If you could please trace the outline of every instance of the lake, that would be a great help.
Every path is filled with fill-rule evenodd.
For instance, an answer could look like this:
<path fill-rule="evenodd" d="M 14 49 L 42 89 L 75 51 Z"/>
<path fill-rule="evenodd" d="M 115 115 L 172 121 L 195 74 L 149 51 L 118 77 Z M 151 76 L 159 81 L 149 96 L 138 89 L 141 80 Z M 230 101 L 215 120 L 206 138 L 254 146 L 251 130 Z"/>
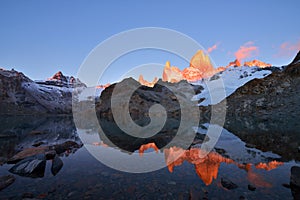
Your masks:
<path fill-rule="evenodd" d="M 11 185 L 0 191 L 0 199 L 19 199 L 26 198 L 49 199 L 293 199 L 293 195 L 299 195 L 299 189 L 290 186 L 291 167 L 300 165 L 296 155 L 292 158 L 287 158 L 270 151 L 263 151 L 243 141 L 233 133 L 223 129 L 214 149 L 204 157 L 199 156 L 203 151 L 200 145 L 213 138 L 204 139 L 209 123 L 204 123 L 196 129 L 196 136 L 194 142 L 187 150 L 178 145 L 162 147 L 168 140 L 175 127 L 168 126 L 159 136 L 148 141 L 147 139 L 131 142 L 122 136 L 118 131 L 112 132 L 111 136 L 107 135 L 115 144 L 109 143 L 97 130 L 81 128 L 76 130 L 72 117 L 60 116 L 47 117 L 11 116 L 2 116 L 0 130 L 0 176 L 11 174 L 15 175 L 15 180 Z M 47 159 L 43 177 L 34 178 L 15 174 L 8 171 L 15 164 L 6 164 L 8 160 L 18 152 L 30 148 L 56 145 L 68 141 L 73 141 L 83 145 L 78 148 L 58 154 L 64 165 L 55 176 L 51 171 L 52 159 Z M 151 171 L 151 164 L 152 160 L 162 165 L 156 170 Z M 141 171 L 141 173 L 124 173 L 134 167 Z M 107 160 L 101 163 L 96 154 Z M 102 122 L 113 129 L 114 125 L 107 122 Z M 110 159 L 117 161 L 117 165 L 110 163 Z M 150 172 L 142 173 L 144 168 Z M 139 164 L 130 164 L 131 160 Z M 117 170 L 115 168 L 125 169 L 123 171 Z"/>

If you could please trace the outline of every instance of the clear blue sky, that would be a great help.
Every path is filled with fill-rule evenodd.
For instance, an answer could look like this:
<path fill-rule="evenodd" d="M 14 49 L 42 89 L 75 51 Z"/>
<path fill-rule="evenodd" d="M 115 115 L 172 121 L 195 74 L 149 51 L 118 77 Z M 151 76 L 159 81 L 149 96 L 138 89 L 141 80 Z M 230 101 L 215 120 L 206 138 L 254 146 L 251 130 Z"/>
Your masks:
<path fill-rule="evenodd" d="M 230 61 L 234 60 L 234 53 L 246 42 L 251 41 L 259 48 L 259 52 L 254 58 L 277 65 L 287 64 L 293 58 L 297 51 L 296 45 L 300 40 L 299 12 L 300 0 L 278 1 L 256 0 L 246 1 L 166 1 L 155 0 L 149 1 L 121 1 L 113 0 L 102 1 L 50 0 L 46 1 L 32 0 L 20 1 L 10 0 L 0 0 L 0 67 L 7 68 L 14 68 L 23 72 L 33 79 L 43 79 L 50 76 L 59 70 L 68 75 L 73 75 L 77 73 L 78 68 L 90 51 L 101 42 L 111 36 L 125 30 L 141 27 L 162 27 L 177 30 L 193 38 L 207 49 L 217 43 L 217 49 L 209 54 L 218 66 L 225 65 Z M 153 62 L 165 63 L 168 58 L 157 57 Z M 280 46 L 285 43 L 285 49 L 280 50 Z M 177 63 L 171 60 L 171 64 L 178 65 L 183 63 Z M 124 70 L 131 67 L 124 64 Z M 147 62 L 152 61 L 149 57 Z M 178 66 L 182 68 L 187 66 Z"/>

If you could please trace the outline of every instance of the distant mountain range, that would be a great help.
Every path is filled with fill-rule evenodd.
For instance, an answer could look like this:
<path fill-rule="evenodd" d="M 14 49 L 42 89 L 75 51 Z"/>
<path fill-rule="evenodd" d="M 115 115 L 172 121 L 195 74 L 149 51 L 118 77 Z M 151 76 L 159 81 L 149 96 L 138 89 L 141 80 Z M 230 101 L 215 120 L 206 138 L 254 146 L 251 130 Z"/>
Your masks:
<path fill-rule="evenodd" d="M 211 102 L 209 91 L 206 84 L 208 82 L 213 83 L 214 80 L 222 78 L 225 86 L 226 94 L 228 100 L 240 98 L 251 99 L 254 94 L 244 92 L 245 88 L 249 91 L 257 91 L 257 84 L 264 83 L 269 83 L 270 95 L 277 87 L 279 77 L 290 80 L 292 76 L 297 77 L 299 61 L 299 53 L 291 64 L 287 66 L 285 70 L 280 67 L 272 67 L 268 64 L 257 60 L 246 62 L 241 66 L 240 61 L 236 60 L 225 67 L 213 68 L 208 58 L 202 51 L 198 51 L 192 59 L 189 67 L 181 71 L 178 68 L 171 66 L 168 61 L 163 72 L 163 80 L 156 79 L 151 83 L 144 80 L 142 76 L 137 84 L 141 84 L 152 87 L 155 86 L 156 82 L 162 81 L 174 83 L 183 80 L 192 81 L 192 85 L 199 86 L 196 95 L 193 100 L 199 101 L 199 106 L 206 107 L 213 103 L 217 103 L 224 100 L 220 98 L 218 102 Z M 62 72 L 58 72 L 49 79 L 40 81 L 33 81 L 20 72 L 13 70 L 8 70 L 0 69 L 0 114 L 24 115 L 39 114 L 72 114 L 72 92 L 75 87 L 80 88 L 79 92 L 89 91 L 88 87 L 77 78 L 65 76 Z M 297 85 L 291 84 L 292 81 L 285 82 L 281 89 L 284 95 L 289 90 L 293 90 L 297 89 Z M 237 112 L 246 112 L 241 107 L 246 106 L 238 100 L 231 108 Z M 105 88 L 109 89 L 113 85 L 96 86 L 99 95 Z M 93 100 L 94 96 L 87 98 L 79 98 L 80 101 Z M 272 101 L 267 96 L 264 101 Z M 200 61 L 204 59 L 204 63 Z M 284 99 L 289 99 L 289 96 Z M 151 88 L 147 90 L 151 91 Z M 279 89 L 275 91 L 279 92 Z"/>
<path fill-rule="evenodd" d="M 55 75 L 47 80 L 43 81 L 33 81 L 27 77 L 23 73 L 13 70 L 8 70 L 0 69 L 0 114 L 15 114 L 20 115 L 24 114 L 28 115 L 35 114 L 72 114 L 72 92 L 74 87 L 81 87 L 85 89 L 86 85 L 73 77 L 64 76 L 61 71 L 55 74 Z"/>

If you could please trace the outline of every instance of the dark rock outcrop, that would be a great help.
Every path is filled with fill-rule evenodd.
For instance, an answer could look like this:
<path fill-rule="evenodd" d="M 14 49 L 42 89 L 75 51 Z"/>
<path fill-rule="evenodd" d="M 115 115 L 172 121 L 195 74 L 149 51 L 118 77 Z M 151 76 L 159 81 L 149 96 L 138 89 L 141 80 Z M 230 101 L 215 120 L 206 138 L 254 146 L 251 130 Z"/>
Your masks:
<path fill-rule="evenodd" d="M 296 166 L 293 166 L 291 169 L 290 186 L 294 199 L 300 199 L 300 167 Z"/>
<path fill-rule="evenodd" d="M 8 160 L 8 162 L 9 164 L 16 163 L 26 158 L 40 154 L 44 154 L 49 148 L 49 147 L 44 146 L 42 147 L 36 147 L 25 149 L 22 151 L 18 153 Z"/>
<path fill-rule="evenodd" d="M 52 161 L 51 171 L 54 176 L 62 169 L 63 165 L 63 163 L 61 159 L 56 155 Z"/>
<path fill-rule="evenodd" d="M 59 154 L 63 153 L 67 151 L 70 151 L 75 150 L 81 147 L 82 145 L 77 143 L 73 141 L 67 141 L 61 144 L 58 144 L 51 147 L 49 148 L 55 150 L 57 154 Z"/>
<path fill-rule="evenodd" d="M 119 102 L 115 104 L 122 109 L 124 104 L 123 99 L 128 95 L 126 91 L 135 90 L 130 99 L 129 106 L 129 112 L 134 121 L 144 117 L 149 117 L 149 109 L 152 105 L 156 104 L 160 104 L 169 112 L 170 116 L 178 116 L 181 109 L 185 109 L 179 103 L 177 98 L 178 96 L 183 98 L 187 104 L 196 106 L 196 102 L 192 102 L 189 97 L 193 96 L 189 90 L 188 86 L 194 89 L 193 93 L 199 93 L 203 88 L 202 86 L 192 85 L 185 81 L 181 81 L 177 83 L 173 83 L 163 82 L 160 80 L 152 87 L 143 86 L 138 82 L 131 78 L 127 78 L 129 79 L 125 79 L 119 83 L 122 87 L 122 91 L 115 95 L 119 97 Z M 100 98 L 96 100 L 96 110 L 99 117 L 103 117 L 107 118 L 108 116 L 113 117 L 111 111 L 111 98 L 116 84 L 112 84 L 104 90 L 101 94 Z"/>
<path fill-rule="evenodd" d="M 21 176 L 36 178 L 37 177 L 44 177 L 44 175 L 46 164 L 46 158 L 44 154 L 37 154 L 39 155 L 32 156 L 25 159 L 19 162 L 12 167 L 9 171 L 12 173 L 17 174 Z"/>
<path fill-rule="evenodd" d="M 296 166 L 294 166 L 291 168 L 291 172 L 290 185 L 292 185 L 296 186 L 300 188 L 300 167 Z"/>
<path fill-rule="evenodd" d="M 221 178 L 221 185 L 225 188 L 229 190 L 235 189 L 239 187 L 238 186 L 230 180 L 227 178 Z"/>

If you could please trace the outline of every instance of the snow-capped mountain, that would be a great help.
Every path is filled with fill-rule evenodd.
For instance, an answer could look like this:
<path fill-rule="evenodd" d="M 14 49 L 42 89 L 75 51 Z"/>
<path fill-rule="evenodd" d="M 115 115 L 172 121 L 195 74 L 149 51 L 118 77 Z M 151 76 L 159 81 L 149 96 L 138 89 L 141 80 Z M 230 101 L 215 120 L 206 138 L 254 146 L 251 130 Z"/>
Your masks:
<path fill-rule="evenodd" d="M 73 76 L 64 76 L 62 72 L 60 71 L 59 71 L 51 77 L 46 80 L 38 81 L 34 81 L 37 83 L 43 85 L 51 85 L 64 87 L 68 88 L 81 87 L 85 87 L 85 83 L 84 85 L 78 78 L 74 78 Z"/>
<path fill-rule="evenodd" d="M 258 60 L 247 61 L 242 65 L 239 59 L 233 60 L 235 61 L 229 63 L 226 67 L 222 67 L 214 68 L 210 60 L 208 55 L 203 52 L 200 50 L 191 58 L 189 67 L 182 70 L 175 66 L 171 66 L 170 62 L 167 61 L 164 69 L 162 75 L 162 80 L 165 82 L 176 83 L 182 80 L 186 80 L 194 85 L 201 85 L 204 89 L 192 99 L 199 102 L 199 106 L 205 106 L 218 103 L 233 93 L 236 89 L 240 87 L 246 83 L 256 78 L 260 79 L 270 74 L 275 70 L 280 70 L 280 68 L 272 67 L 272 65 Z M 143 85 L 153 87 L 158 80 L 157 77 L 151 82 L 144 80 L 143 76 L 140 74 L 139 82 Z"/>
<path fill-rule="evenodd" d="M 300 137 L 299 133 L 300 127 L 299 119 L 300 113 L 299 99 L 300 89 L 300 52 L 298 52 L 296 58 L 288 65 L 284 69 L 275 71 L 265 77 L 260 79 L 256 78 L 249 81 L 240 87 L 233 93 L 226 98 L 226 115 L 225 128 L 231 132 L 235 133 L 240 138 L 247 143 L 251 144 L 255 144 L 256 148 L 266 151 L 271 151 L 285 156 L 286 159 L 300 159 L 299 149 L 300 145 Z M 202 116 L 209 118 L 210 106 L 199 106 L 202 112 Z"/>
<path fill-rule="evenodd" d="M 36 114 L 45 113 L 66 114 L 70 114 L 72 110 L 72 92 L 75 86 L 85 88 L 83 87 L 87 87 L 77 79 L 70 77 L 65 76 L 60 72 L 57 73 L 52 77 L 45 81 L 33 81 L 27 77 L 23 73 L 12 70 L 8 70 L 0 69 L 0 92 L 1 96 L 0 107 L 0 114 Z"/>
<path fill-rule="evenodd" d="M 206 106 L 212 104 L 216 104 L 223 100 L 226 97 L 230 95 L 235 92 L 235 90 L 242 86 L 248 82 L 254 79 L 260 79 L 266 77 L 272 73 L 272 68 L 267 68 L 263 69 L 259 67 L 250 67 L 244 66 L 236 67 L 232 66 L 227 68 L 223 71 L 217 73 L 209 79 L 203 79 L 192 83 L 195 85 L 201 85 L 204 89 L 192 99 L 200 101 L 199 105 Z M 214 97 L 213 99 L 210 97 Z"/>

